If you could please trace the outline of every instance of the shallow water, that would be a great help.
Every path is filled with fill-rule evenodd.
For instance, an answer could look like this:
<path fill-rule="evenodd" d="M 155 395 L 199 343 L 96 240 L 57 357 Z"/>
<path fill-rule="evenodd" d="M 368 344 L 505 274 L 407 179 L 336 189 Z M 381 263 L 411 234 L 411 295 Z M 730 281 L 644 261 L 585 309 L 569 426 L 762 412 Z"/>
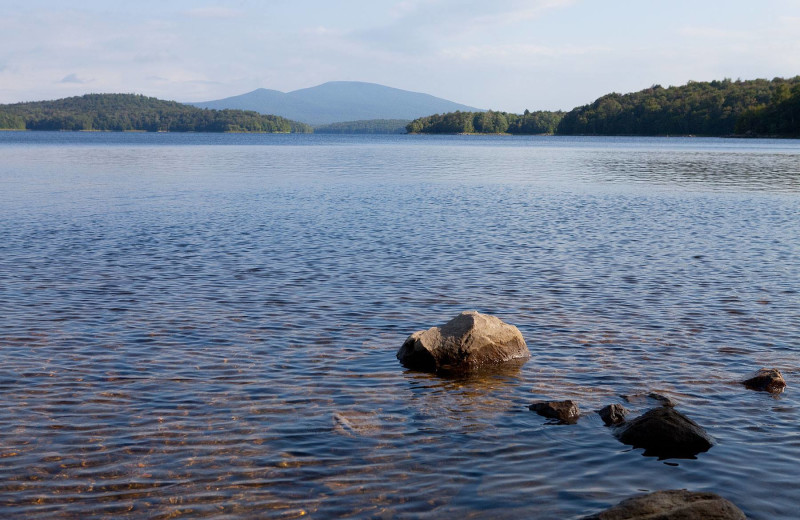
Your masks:
<path fill-rule="evenodd" d="M 373 518 L 577 518 L 640 492 L 672 488 L 712 491 L 729 498 L 754 519 L 794 518 L 800 498 L 796 480 L 800 454 L 800 223 L 800 141 L 610 138 L 111 134 L 0 132 L 0 382 L 0 516 L 29 518 L 330 517 Z M 520 328 L 534 356 L 523 368 L 449 380 L 405 370 L 394 355 L 409 333 L 442 323 L 467 308 L 494 314 Z M 592 409 L 652 390 L 669 396 L 718 443 L 694 460 L 658 460 L 617 442 Z M 586 414 L 575 426 L 555 426 L 526 408 L 535 400 L 574 398 Z M 779 397 L 746 390 L 735 381 L 760 366 L 779 366 L 790 386 Z M 625 405 L 638 413 L 656 404 L 643 397 Z"/>

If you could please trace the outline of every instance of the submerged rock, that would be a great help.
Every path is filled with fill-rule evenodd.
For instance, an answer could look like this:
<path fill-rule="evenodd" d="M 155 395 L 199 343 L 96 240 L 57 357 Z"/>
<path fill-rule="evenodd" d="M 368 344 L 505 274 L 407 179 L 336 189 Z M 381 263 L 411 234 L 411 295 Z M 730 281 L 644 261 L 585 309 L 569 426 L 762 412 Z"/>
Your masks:
<path fill-rule="evenodd" d="M 413 333 L 404 343 L 397 353 L 397 357 L 405 367 L 432 372 L 460 372 L 476 370 L 483 367 L 511 362 L 522 363 L 530 357 L 530 353 L 521 333 L 515 326 L 507 324 L 496 317 L 479 313 L 475 311 L 467 311 L 460 314 L 444 325 Z"/>
<path fill-rule="evenodd" d="M 779 370 L 775 368 L 769 369 L 765 368 L 761 368 L 749 378 L 741 382 L 749 389 L 760 391 L 766 391 L 772 393 L 780 393 L 784 391 L 786 383 Z"/>
<path fill-rule="evenodd" d="M 529 409 L 544 417 L 556 419 L 565 424 L 573 424 L 577 422 L 580 412 L 577 404 L 570 400 L 558 401 L 540 402 L 530 405 Z"/>
<path fill-rule="evenodd" d="M 675 402 L 667 396 L 654 392 L 650 392 L 648 393 L 626 394 L 621 396 L 626 402 L 631 403 L 643 402 L 648 399 L 654 401 L 662 406 L 675 407 Z"/>
<path fill-rule="evenodd" d="M 650 410 L 642 415 L 624 424 L 614 433 L 622 443 L 645 449 L 645 455 L 653 455 L 662 458 L 690 458 L 711 448 L 713 444 L 711 437 L 696 423 L 671 407 L 663 407 Z"/>
<path fill-rule="evenodd" d="M 616 425 L 625 422 L 625 417 L 629 412 L 629 410 L 620 404 L 612 404 L 604 407 L 597 412 L 607 426 Z"/>
<path fill-rule="evenodd" d="M 692 492 L 685 490 L 665 490 L 630 498 L 607 510 L 591 516 L 586 517 L 582 520 L 689 520 L 693 519 L 704 520 L 746 520 L 744 513 L 731 502 L 713 493 L 701 492 Z"/>

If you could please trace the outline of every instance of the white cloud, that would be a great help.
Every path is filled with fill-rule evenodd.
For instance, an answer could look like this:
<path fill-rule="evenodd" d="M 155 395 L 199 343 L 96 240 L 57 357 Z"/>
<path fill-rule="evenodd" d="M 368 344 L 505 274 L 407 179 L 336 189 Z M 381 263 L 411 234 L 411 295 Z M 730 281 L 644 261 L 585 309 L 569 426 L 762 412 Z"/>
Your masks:
<path fill-rule="evenodd" d="M 80 78 L 74 73 L 70 73 L 58 82 L 61 83 L 66 83 L 85 84 L 90 82 L 92 80 L 87 80 Z"/>

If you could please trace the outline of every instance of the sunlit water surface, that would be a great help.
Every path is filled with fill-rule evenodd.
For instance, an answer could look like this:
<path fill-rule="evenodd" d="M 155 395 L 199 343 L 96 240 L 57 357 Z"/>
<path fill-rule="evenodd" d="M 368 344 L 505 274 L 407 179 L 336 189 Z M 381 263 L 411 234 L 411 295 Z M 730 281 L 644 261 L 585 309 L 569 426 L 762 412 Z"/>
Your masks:
<path fill-rule="evenodd" d="M 0 517 L 216 518 L 577 518 L 641 492 L 674 488 L 716 492 L 732 500 L 754 519 L 795 518 L 800 500 L 800 293 L 800 142 L 763 140 L 304 136 L 39 133 L 0 132 Z M 409 333 L 441 323 L 468 308 L 491 313 L 520 328 L 533 354 L 524 367 L 465 379 L 444 379 L 403 369 L 394 355 Z M 654 391 L 667 395 L 718 442 L 694 460 L 658 460 L 619 443 L 592 411 L 628 395 Z M 537 399 L 576 399 L 585 414 L 575 426 L 555 426 L 526 408 Z M 737 381 L 760 366 L 780 367 L 790 386 L 779 396 L 745 390 Z M 625 405 L 637 413 L 655 405 L 643 397 Z"/>

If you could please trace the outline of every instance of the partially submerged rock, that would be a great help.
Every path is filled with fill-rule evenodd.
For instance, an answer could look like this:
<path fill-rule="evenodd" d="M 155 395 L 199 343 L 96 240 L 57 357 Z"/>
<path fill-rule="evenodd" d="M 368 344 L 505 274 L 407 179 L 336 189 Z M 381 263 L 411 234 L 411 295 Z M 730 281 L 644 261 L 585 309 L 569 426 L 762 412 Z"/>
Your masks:
<path fill-rule="evenodd" d="M 570 400 L 560 401 L 538 402 L 529 406 L 529 409 L 544 417 L 556 419 L 563 424 L 574 424 L 578 420 L 580 413 L 577 404 Z"/>
<path fill-rule="evenodd" d="M 770 369 L 766 368 L 761 368 L 747 379 L 741 382 L 749 389 L 760 391 L 766 391 L 772 393 L 780 393 L 784 391 L 786 383 L 782 375 L 778 369 L 774 368 Z"/>
<path fill-rule="evenodd" d="M 713 446 L 713 441 L 704 429 L 672 407 L 654 408 L 623 425 L 614 433 L 622 443 L 645 449 L 645 455 L 653 455 L 662 458 L 691 458 L 698 454 L 706 451 Z"/>
<path fill-rule="evenodd" d="M 616 425 L 625 422 L 625 417 L 629 412 L 629 410 L 620 404 L 612 404 L 604 407 L 597 412 L 607 426 Z"/>
<path fill-rule="evenodd" d="M 645 393 L 627 394 L 621 396 L 626 402 L 631 403 L 643 402 L 650 400 L 662 406 L 674 407 L 675 403 L 671 398 L 662 394 L 654 392 Z"/>
<path fill-rule="evenodd" d="M 630 498 L 607 510 L 591 516 L 585 517 L 584 520 L 689 520 L 693 519 L 704 520 L 746 520 L 746 516 L 739 508 L 729 501 L 713 493 L 701 492 L 692 492 L 685 490 L 665 490 Z"/>
<path fill-rule="evenodd" d="M 521 333 L 515 326 L 507 324 L 496 317 L 479 313 L 475 311 L 467 311 L 460 314 L 444 325 L 413 333 L 404 343 L 397 353 L 397 357 L 405 367 L 432 372 L 463 372 L 476 370 L 484 367 L 512 362 L 522 363 L 530 357 L 530 353 Z"/>

